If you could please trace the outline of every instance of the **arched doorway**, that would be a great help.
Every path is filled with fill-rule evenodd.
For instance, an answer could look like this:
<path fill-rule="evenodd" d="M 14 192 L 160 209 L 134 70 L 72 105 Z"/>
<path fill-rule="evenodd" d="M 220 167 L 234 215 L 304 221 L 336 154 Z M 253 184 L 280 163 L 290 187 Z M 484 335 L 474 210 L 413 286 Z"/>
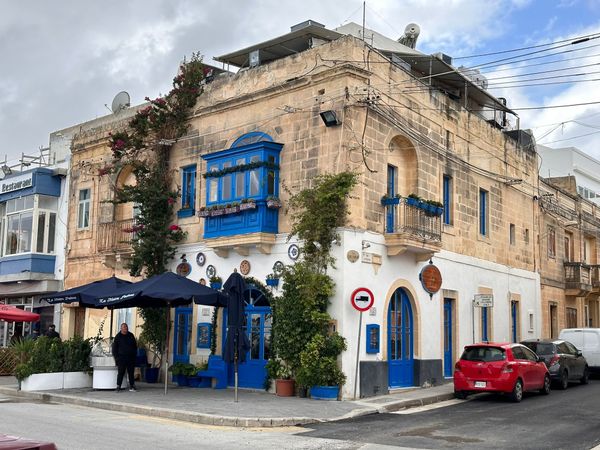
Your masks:
<path fill-rule="evenodd" d="M 389 387 L 394 388 L 412 386 L 414 382 L 414 342 L 413 315 L 409 297 L 404 289 L 398 288 L 393 294 L 390 300 L 388 310 L 388 355 Z"/>
<path fill-rule="evenodd" d="M 250 349 L 246 355 L 246 361 L 238 366 L 238 383 L 240 387 L 263 389 L 266 376 L 265 366 L 270 356 L 272 317 L 272 311 L 270 303 L 263 291 L 254 285 L 248 284 L 244 294 L 246 321 L 246 331 L 250 345 Z M 228 371 L 228 385 L 234 385 L 234 366 L 230 363 Z M 227 330 L 227 313 L 225 309 L 223 323 L 223 330 Z"/>

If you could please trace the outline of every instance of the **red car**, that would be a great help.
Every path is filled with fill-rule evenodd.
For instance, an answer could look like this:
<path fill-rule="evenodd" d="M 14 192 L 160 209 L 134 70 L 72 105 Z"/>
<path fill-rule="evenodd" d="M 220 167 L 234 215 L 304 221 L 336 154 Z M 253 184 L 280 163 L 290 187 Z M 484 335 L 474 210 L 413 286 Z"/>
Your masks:
<path fill-rule="evenodd" d="M 2 434 L 0 434 L 0 449 L 5 450 L 58 450 L 54 443 L 48 442 L 44 442 L 18 437 Z"/>
<path fill-rule="evenodd" d="M 524 345 L 508 343 L 481 343 L 466 346 L 461 358 L 455 365 L 454 378 L 454 392 L 456 397 L 463 399 L 470 393 L 485 392 L 497 392 L 510 394 L 510 398 L 516 402 L 521 402 L 524 392 L 537 390 L 546 395 L 550 393 L 550 376 L 544 360 Z"/>

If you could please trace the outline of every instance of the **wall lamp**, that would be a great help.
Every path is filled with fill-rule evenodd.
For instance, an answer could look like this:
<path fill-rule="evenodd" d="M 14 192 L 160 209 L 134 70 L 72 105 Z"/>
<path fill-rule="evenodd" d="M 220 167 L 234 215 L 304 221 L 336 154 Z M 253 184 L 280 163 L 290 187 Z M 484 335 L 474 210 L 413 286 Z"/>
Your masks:
<path fill-rule="evenodd" d="M 338 120 L 336 112 L 332 110 L 328 110 L 320 113 L 320 115 L 326 127 L 330 127 L 339 125 L 342 123 Z"/>

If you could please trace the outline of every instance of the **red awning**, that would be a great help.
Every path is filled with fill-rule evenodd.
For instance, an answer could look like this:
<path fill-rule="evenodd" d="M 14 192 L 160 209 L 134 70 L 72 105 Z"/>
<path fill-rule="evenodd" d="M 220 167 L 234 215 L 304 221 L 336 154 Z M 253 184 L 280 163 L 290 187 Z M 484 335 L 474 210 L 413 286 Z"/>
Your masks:
<path fill-rule="evenodd" d="M 40 315 L 35 313 L 25 311 L 16 307 L 7 305 L 0 305 L 0 319 L 9 322 L 36 322 L 40 320 Z"/>

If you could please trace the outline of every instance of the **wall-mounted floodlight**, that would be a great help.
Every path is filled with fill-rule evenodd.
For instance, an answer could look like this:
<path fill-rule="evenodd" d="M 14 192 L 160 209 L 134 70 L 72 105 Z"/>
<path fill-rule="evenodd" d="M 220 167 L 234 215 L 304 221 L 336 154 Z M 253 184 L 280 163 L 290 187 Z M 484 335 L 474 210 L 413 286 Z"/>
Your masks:
<path fill-rule="evenodd" d="M 324 111 L 320 113 L 320 115 L 326 127 L 336 126 L 341 124 L 341 123 L 338 119 L 336 113 L 332 110 L 327 110 L 329 111 Z"/>

